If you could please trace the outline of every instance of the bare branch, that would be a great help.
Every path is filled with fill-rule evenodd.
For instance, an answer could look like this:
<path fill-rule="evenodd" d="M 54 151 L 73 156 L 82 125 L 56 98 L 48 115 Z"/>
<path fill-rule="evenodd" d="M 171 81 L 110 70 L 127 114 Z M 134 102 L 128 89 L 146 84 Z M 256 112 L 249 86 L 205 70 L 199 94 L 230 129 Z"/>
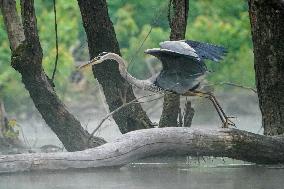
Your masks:
<path fill-rule="evenodd" d="M 19 16 L 16 9 L 16 4 L 15 0 L 0 0 L 0 4 L 1 10 L 4 20 L 5 25 L 7 32 L 10 44 L 10 47 L 13 52 L 25 39 L 23 27 L 20 21 L 20 17 Z"/>
<path fill-rule="evenodd" d="M 206 86 L 210 86 L 223 85 L 227 85 L 241 88 L 250 90 L 254 92 L 255 93 L 257 93 L 257 90 L 254 88 L 241 85 L 235 83 L 227 82 L 222 82 L 218 83 L 210 85 L 206 85 Z"/>
<path fill-rule="evenodd" d="M 58 60 L 59 56 L 58 49 L 58 37 L 57 24 L 57 20 L 56 5 L 56 0 L 53 0 L 54 17 L 55 36 L 56 48 L 56 55 L 54 68 L 52 76 L 51 81 L 54 82 L 55 75 L 57 68 Z"/>
<path fill-rule="evenodd" d="M 122 109 L 132 104 L 137 103 L 137 102 L 138 100 L 148 97 L 155 95 L 158 95 L 154 93 L 155 94 L 151 94 L 147 95 L 137 98 L 136 98 L 129 102 L 124 104 L 115 110 L 106 115 L 100 122 L 96 128 L 95 128 L 91 134 L 90 138 L 88 139 L 90 140 L 102 125 L 109 117 L 118 112 Z M 138 102 L 139 103 L 146 103 L 144 102 Z M 150 102 L 151 100 L 147 101 L 146 102 Z M 160 98 L 162 97 L 157 98 L 159 99 Z M 153 99 L 156 100 L 157 100 L 157 99 Z"/>
<path fill-rule="evenodd" d="M 31 45 L 36 47 L 36 48 L 40 47 L 38 34 L 37 29 L 36 17 L 34 7 L 34 1 L 32 0 L 20 0 L 21 8 L 22 19 L 25 36 L 27 40 Z M 37 44 L 32 44 L 35 43 Z"/>

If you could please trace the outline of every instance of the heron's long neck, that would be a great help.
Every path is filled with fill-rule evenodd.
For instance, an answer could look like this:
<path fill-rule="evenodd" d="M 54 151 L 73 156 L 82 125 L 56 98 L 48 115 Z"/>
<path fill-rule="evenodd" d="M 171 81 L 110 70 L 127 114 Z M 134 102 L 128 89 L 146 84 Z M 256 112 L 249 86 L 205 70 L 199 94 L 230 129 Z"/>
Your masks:
<path fill-rule="evenodd" d="M 161 90 L 157 88 L 151 83 L 148 81 L 150 80 L 140 80 L 134 77 L 130 74 L 127 72 L 126 65 L 125 66 L 126 61 L 121 57 L 118 55 L 114 53 L 112 53 L 110 59 L 112 59 L 116 61 L 119 65 L 119 71 L 121 75 L 126 81 L 135 86 L 141 89 L 153 91 L 154 92 L 159 92 L 156 90 Z"/>

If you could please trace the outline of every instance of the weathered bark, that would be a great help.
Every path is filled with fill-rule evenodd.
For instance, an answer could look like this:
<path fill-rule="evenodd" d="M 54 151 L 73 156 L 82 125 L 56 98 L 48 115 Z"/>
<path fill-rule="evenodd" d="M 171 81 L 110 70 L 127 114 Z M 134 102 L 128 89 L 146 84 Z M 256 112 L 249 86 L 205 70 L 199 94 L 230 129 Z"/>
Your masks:
<path fill-rule="evenodd" d="M 164 97 L 163 108 L 161 117 L 159 123 L 159 127 L 168 127 L 172 126 L 177 127 L 178 125 L 177 120 L 180 110 L 180 96 L 176 94 L 165 94 Z"/>
<path fill-rule="evenodd" d="M 108 14 L 107 4 L 105 0 L 78 0 L 79 5 L 85 30 L 87 35 L 90 57 L 95 57 L 101 52 L 113 52 L 117 54 L 120 54 L 119 46 L 116 37 L 113 25 Z M 94 66 L 93 71 L 94 75 L 102 86 L 110 112 L 113 111 L 125 103 L 135 99 L 132 88 L 121 76 L 119 72 L 117 62 L 109 61 L 106 63 Z M 124 133 L 134 130 L 153 127 L 150 120 L 139 104 L 134 104 L 115 114 L 113 117 L 121 132 Z"/>
<path fill-rule="evenodd" d="M 186 127 L 190 127 L 192 123 L 193 117 L 195 112 L 196 111 L 192 108 L 191 103 L 190 101 L 187 101 L 185 105 L 184 117 L 184 121 L 183 126 Z"/>
<path fill-rule="evenodd" d="M 8 36 L 10 41 L 10 48 L 14 50 L 15 48 L 19 46 L 21 42 L 23 42 L 25 38 L 23 28 L 16 10 L 15 1 L 1 0 L 0 0 L 1 12 L 2 10 L 3 18 L 5 23 L 9 23 L 9 27 L 6 27 Z"/>
<path fill-rule="evenodd" d="M 45 170 L 64 170 L 72 168 L 76 169 L 121 166 L 142 158 L 151 156 L 168 155 L 212 156 L 219 157 L 227 157 L 262 164 L 271 164 L 284 163 L 284 138 L 275 138 L 268 136 L 263 136 L 235 129 L 217 129 L 219 130 L 207 129 L 177 128 L 159 128 L 138 130 L 125 134 L 119 139 L 113 142 L 94 148 L 76 152 L 65 152 L 45 154 L 30 154 L 10 155 L 0 156 L 0 173 L 7 173 L 24 171 Z"/>
<path fill-rule="evenodd" d="M 283 38 L 284 30 L 284 14 L 283 1 L 279 1 L 249 0 L 249 9 L 252 31 L 252 37 L 253 41 L 255 62 L 254 64 L 256 76 L 256 83 L 258 94 L 260 107 L 262 114 L 262 120 L 265 134 L 268 135 L 284 134 L 284 78 L 284 36 Z"/>
<path fill-rule="evenodd" d="M 170 0 L 169 3 L 169 13 L 168 17 L 169 23 L 171 29 L 170 40 L 181 40 L 185 38 L 188 14 L 189 4 L 189 0 Z M 159 127 L 162 127 L 177 126 L 177 118 L 180 111 L 180 96 L 176 94 L 166 94 L 164 98 L 163 109 L 161 118 L 159 123 Z M 171 17 L 171 11 L 170 9 L 172 5 L 173 7 L 173 14 Z"/>
<path fill-rule="evenodd" d="M 11 46 L 12 54 L 11 60 L 12 64 L 12 67 L 20 73 L 22 77 L 22 81 L 29 93 L 36 107 L 48 125 L 58 137 L 68 151 L 77 151 L 103 144 L 105 141 L 99 138 L 94 138 L 91 142 L 87 142 L 90 135 L 86 130 L 84 130 L 79 121 L 71 114 L 68 111 L 64 104 L 59 100 L 47 76 L 46 76 L 42 67 L 42 51 L 37 31 L 36 18 L 32 0 L 21 0 L 21 9 L 23 26 L 19 21 L 18 14 L 15 5 L 15 1 L 11 0 L 1 0 L 1 8 L 5 23 L 8 32 L 13 32 L 8 35 Z"/>

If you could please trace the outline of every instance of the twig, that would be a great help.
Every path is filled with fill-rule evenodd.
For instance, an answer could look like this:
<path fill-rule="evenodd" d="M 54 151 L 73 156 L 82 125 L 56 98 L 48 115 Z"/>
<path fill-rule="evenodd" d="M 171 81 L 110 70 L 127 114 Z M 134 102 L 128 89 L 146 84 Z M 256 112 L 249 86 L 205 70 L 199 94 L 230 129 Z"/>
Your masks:
<path fill-rule="evenodd" d="M 138 104 L 146 103 L 158 100 L 162 98 L 163 98 L 164 95 L 160 96 L 160 97 L 149 100 L 140 102 L 132 102 Z M 149 96 L 149 95 L 148 94 L 148 96 Z"/>
<path fill-rule="evenodd" d="M 90 119 L 88 119 L 87 122 L 84 127 L 85 127 L 85 130 L 88 130 L 88 125 L 90 121 Z"/>
<path fill-rule="evenodd" d="M 106 103 L 104 99 L 104 95 L 100 84 L 96 79 L 98 85 L 99 95 L 99 97 L 103 105 L 103 107 L 106 113 L 110 112 L 109 111 Z"/>
<path fill-rule="evenodd" d="M 27 147 L 29 147 L 31 150 L 32 148 L 27 138 L 26 137 L 22 128 L 21 125 L 17 124 L 17 125 L 20 129 L 22 134 L 23 139 Z"/>
<path fill-rule="evenodd" d="M 93 131 L 91 134 L 91 135 L 88 140 L 89 141 L 102 125 L 109 117 L 118 112 L 122 109 L 134 103 L 143 103 L 148 102 L 159 99 L 159 98 L 163 98 L 162 97 L 156 98 L 158 99 L 153 99 L 148 101 L 142 102 L 136 102 L 139 100 L 143 98 L 153 96 L 158 94 L 155 93 L 153 94 L 146 95 L 138 98 L 136 98 L 129 102 L 124 104 L 108 114 L 102 119 L 98 125 Z"/>
<path fill-rule="evenodd" d="M 143 46 L 147 39 L 151 33 L 153 28 L 153 26 L 150 26 L 150 30 L 148 32 L 146 36 L 143 40 L 139 47 L 135 52 L 131 59 L 130 58 L 128 70 L 130 69 L 131 71 L 133 64 L 132 63 L 134 59 L 134 58 L 139 52 Z"/>
<path fill-rule="evenodd" d="M 152 24 L 151 22 L 150 28 L 148 32 L 142 42 L 139 47 L 135 52 L 131 58 L 129 62 L 129 67 L 126 69 L 131 70 L 133 65 L 132 63 L 135 57 L 139 52 L 150 35 L 155 25 L 157 25 L 158 21 L 158 20 L 161 16 L 163 12 L 163 8 L 164 9 L 166 8 L 162 6 L 157 9 L 155 15 L 154 13 L 154 18 L 152 20 Z"/>
<path fill-rule="evenodd" d="M 51 81 L 54 82 L 54 79 L 57 68 L 58 60 L 58 36 L 57 25 L 57 21 L 56 6 L 56 0 L 53 0 L 54 17 L 55 30 L 56 46 L 56 56 L 54 68 Z"/>
<path fill-rule="evenodd" d="M 254 92 L 255 93 L 257 93 L 257 90 L 255 88 L 244 86 L 237 84 L 229 82 L 221 82 L 219 83 L 214 84 L 210 85 L 206 85 L 209 86 L 224 85 L 228 85 L 241 88 L 250 90 Z"/>

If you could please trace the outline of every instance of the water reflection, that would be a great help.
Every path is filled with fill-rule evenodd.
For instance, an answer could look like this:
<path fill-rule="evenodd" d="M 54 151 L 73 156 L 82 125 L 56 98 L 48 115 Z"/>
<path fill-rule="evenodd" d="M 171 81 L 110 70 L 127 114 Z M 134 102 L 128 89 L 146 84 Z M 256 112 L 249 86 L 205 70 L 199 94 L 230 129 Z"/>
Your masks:
<path fill-rule="evenodd" d="M 0 176 L 0 189 L 48 189 L 52 188 L 69 189 L 87 189 L 91 188 L 102 189 L 120 188 L 141 189 L 147 188 L 152 189 L 170 189 L 177 188 L 181 189 L 185 188 L 204 189 L 206 188 L 211 189 L 238 189 L 253 188 L 283 188 L 284 180 L 283 182 L 284 169 L 276 169 L 268 167 L 258 166 L 253 165 L 238 167 L 233 166 L 221 167 L 196 167 L 184 168 L 164 166 L 135 166 L 131 165 L 120 169 L 104 169 L 98 170 L 58 172 L 40 173 L 28 173 L 12 175 L 4 175 Z"/>

